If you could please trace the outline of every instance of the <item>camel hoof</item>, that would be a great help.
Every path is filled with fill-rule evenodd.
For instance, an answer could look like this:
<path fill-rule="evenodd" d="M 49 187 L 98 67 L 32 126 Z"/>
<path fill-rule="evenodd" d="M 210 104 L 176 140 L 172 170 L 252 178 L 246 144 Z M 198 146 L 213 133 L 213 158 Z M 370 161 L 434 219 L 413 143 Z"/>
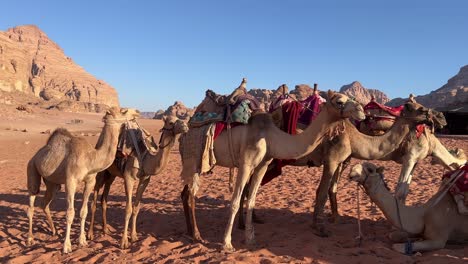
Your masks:
<path fill-rule="evenodd" d="M 339 215 L 335 215 L 337 216 L 331 216 L 330 218 L 330 222 L 335 224 L 339 224 L 343 221 L 341 221 L 341 216 Z"/>
<path fill-rule="evenodd" d="M 198 232 L 194 234 L 192 238 L 193 242 L 204 242 L 204 241 L 201 236 L 200 233 L 198 233 Z"/>
<path fill-rule="evenodd" d="M 400 253 L 405 254 L 405 244 L 403 243 L 396 243 L 398 244 L 393 244 L 392 247 L 392 249 Z"/>
<path fill-rule="evenodd" d="M 250 247 L 253 247 L 257 245 L 255 244 L 257 244 L 255 239 L 253 238 L 251 239 L 246 240 L 246 245 Z"/>
<path fill-rule="evenodd" d="M 71 243 L 69 242 L 65 242 L 64 245 L 63 249 L 63 253 L 66 254 L 71 253 L 72 251 Z"/>
<path fill-rule="evenodd" d="M 84 247 L 88 246 L 88 241 L 87 243 L 86 236 L 84 235 L 80 235 L 79 242 L 80 246 Z"/>
<path fill-rule="evenodd" d="M 87 236 L 87 237 L 89 240 L 93 240 L 94 238 L 94 234 L 91 232 L 89 232 Z"/>
<path fill-rule="evenodd" d="M 260 224 L 264 224 L 265 222 L 264 220 L 255 215 L 253 215 L 252 220 L 254 223 Z"/>
<path fill-rule="evenodd" d="M 122 240 L 121 243 L 120 247 L 122 248 L 120 249 L 128 249 L 129 247 L 129 243 L 127 238 L 126 240 Z"/>
<path fill-rule="evenodd" d="M 229 253 L 235 252 L 235 248 L 231 245 L 233 244 L 228 243 L 230 244 L 226 244 L 223 246 L 223 250 L 226 252 L 230 252 Z"/>
<path fill-rule="evenodd" d="M 134 234 L 132 234 L 131 237 L 131 241 L 132 243 L 137 241 L 138 239 L 138 237 L 136 233 Z"/>
<path fill-rule="evenodd" d="M 327 230 L 324 226 L 315 226 L 314 229 L 314 234 L 315 234 L 320 237 L 329 237 L 331 236 L 331 232 Z"/>
<path fill-rule="evenodd" d="M 27 243 L 27 246 L 32 246 L 35 242 L 34 237 L 28 237 L 27 241 L 26 245 Z"/>

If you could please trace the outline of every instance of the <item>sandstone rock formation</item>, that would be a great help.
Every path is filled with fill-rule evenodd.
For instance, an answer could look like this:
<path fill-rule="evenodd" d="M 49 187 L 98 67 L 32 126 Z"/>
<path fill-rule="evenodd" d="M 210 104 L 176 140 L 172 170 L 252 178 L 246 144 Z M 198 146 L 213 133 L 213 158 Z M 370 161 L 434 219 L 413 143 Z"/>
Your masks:
<path fill-rule="evenodd" d="M 447 83 L 437 90 L 433 91 L 428 94 L 415 97 L 416 101 L 428 107 L 440 109 L 448 108 L 453 107 L 459 107 L 468 105 L 468 65 L 464 65 L 460 70 L 457 75 L 449 79 Z M 387 104 L 392 106 L 401 105 L 408 99 L 404 98 L 395 98 Z"/>
<path fill-rule="evenodd" d="M 170 116 L 172 115 L 177 117 L 182 120 L 189 120 L 192 115 L 193 115 L 194 109 L 188 108 L 181 102 L 180 101 L 176 101 L 175 103 L 167 108 L 167 110 L 158 110 L 154 116 L 154 119 L 162 119 L 164 115 L 165 116 Z"/>
<path fill-rule="evenodd" d="M 387 103 L 390 99 L 388 98 L 386 94 L 376 89 L 369 89 L 362 86 L 362 84 L 357 81 L 355 81 L 350 84 L 346 85 L 345 85 L 340 88 L 340 92 L 353 97 L 360 103 L 364 105 L 365 105 L 370 102 L 372 97 L 374 97 L 376 102 L 383 104 Z"/>
<path fill-rule="evenodd" d="M 17 91 L 52 101 L 57 108 L 71 106 L 70 110 L 85 111 L 99 111 L 109 106 L 119 106 L 118 98 L 116 90 L 101 80 L 97 79 L 73 62 L 71 58 L 66 56 L 61 48 L 36 26 L 32 25 L 26 25 L 9 29 L 5 32 L 0 32 L 0 90 L 7 92 Z"/>

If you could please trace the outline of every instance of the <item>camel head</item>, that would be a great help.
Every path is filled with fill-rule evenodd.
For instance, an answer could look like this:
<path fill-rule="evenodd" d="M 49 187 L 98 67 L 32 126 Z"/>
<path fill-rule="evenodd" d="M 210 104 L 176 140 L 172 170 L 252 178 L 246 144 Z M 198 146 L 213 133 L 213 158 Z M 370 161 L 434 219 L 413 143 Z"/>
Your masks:
<path fill-rule="evenodd" d="M 338 116 L 342 118 L 352 118 L 356 120 L 361 121 L 366 118 L 362 105 L 358 102 L 341 93 L 334 92 L 330 90 L 328 92 L 328 100 L 324 105 L 330 110 Z"/>
<path fill-rule="evenodd" d="M 163 125 L 162 131 L 171 131 L 173 134 L 174 135 L 185 133 L 187 132 L 189 128 L 188 127 L 186 123 L 176 117 L 171 115 L 172 116 L 169 116 L 163 117 L 164 127 Z"/>
<path fill-rule="evenodd" d="M 379 167 L 372 163 L 368 162 L 364 162 L 356 165 L 351 169 L 350 176 L 350 180 L 358 183 L 364 186 L 366 189 L 376 185 L 383 181 L 385 187 L 388 189 L 388 186 L 385 184 L 383 172 L 385 167 Z"/>
<path fill-rule="evenodd" d="M 453 149 L 448 150 L 451 155 L 457 159 L 465 162 L 461 162 L 461 164 L 458 164 L 454 163 L 449 166 L 452 167 L 452 169 L 456 169 L 462 164 L 466 163 L 467 159 L 467 157 L 463 149 L 457 148 Z M 432 156 L 431 163 L 431 165 L 439 165 L 437 164 L 444 166 L 444 164 L 441 159 L 435 156 Z"/>
<path fill-rule="evenodd" d="M 119 123 L 121 124 L 129 120 L 132 120 L 137 118 L 141 115 L 139 111 L 135 109 L 128 108 L 110 107 L 106 112 L 104 117 L 103 118 L 103 122 L 108 123 Z"/>
<path fill-rule="evenodd" d="M 432 125 L 433 123 L 433 114 L 434 110 L 431 109 L 423 106 L 423 105 L 416 103 L 410 102 L 406 102 L 408 103 L 405 103 L 402 111 L 401 112 L 400 117 L 413 120 L 415 123 Z M 439 121 L 442 122 L 442 120 Z"/>

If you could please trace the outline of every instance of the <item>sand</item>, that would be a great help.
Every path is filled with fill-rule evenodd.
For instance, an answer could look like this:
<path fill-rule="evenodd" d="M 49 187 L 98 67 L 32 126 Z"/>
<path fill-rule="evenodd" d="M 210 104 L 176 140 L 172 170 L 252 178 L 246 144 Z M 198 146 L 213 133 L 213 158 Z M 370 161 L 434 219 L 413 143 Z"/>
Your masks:
<path fill-rule="evenodd" d="M 185 235 L 186 229 L 181 203 L 179 197 L 182 186 L 179 176 L 181 165 L 177 146 L 171 151 L 169 164 L 161 174 L 152 178 L 144 196 L 138 220 L 139 240 L 126 250 L 119 249 L 124 217 L 125 196 L 122 179 L 117 179 L 111 189 L 108 207 L 108 219 L 112 233 L 103 237 L 101 230 L 101 212 L 98 208 L 95 239 L 89 242 L 89 247 L 80 248 L 78 244 L 79 226 L 78 211 L 81 206 L 81 187 L 75 204 L 77 212 L 71 233 L 73 252 L 69 254 L 61 253 L 65 227 L 65 196 L 63 187 L 51 205 L 52 214 L 59 235 L 52 237 L 40 206 L 45 186 L 41 185 L 41 193 L 36 201 L 34 224 L 35 244 L 29 247 L 25 244 L 28 230 L 26 210 L 28 205 L 28 195 L 26 185 L 26 164 L 38 149 L 44 145 L 49 135 L 42 132 L 60 127 L 65 127 L 94 143 L 102 126 L 100 114 L 75 114 L 35 109 L 33 114 L 17 111 L 12 108 L 2 108 L 0 116 L 0 263 L 53 263 L 57 262 L 142 263 L 313 263 L 468 263 L 468 245 L 448 245 L 445 249 L 409 256 L 405 256 L 391 250 L 391 244 L 386 235 L 393 229 L 378 208 L 373 208 L 368 197 L 361 192 L 361 212 L 364 237 L 360 248 L 356 240 L 357 230 L 356 185 L 348 180 L 349 167 L 339 185 L 338 197 L 339 209 L 342 216 L 340 223 L 327 225 L 333 234 L 330 238 L 322 238 L 314 235 L 311 228 L 313 204 L 322 168 L 285 167 L 283 175 L 260 189 L 257 200 L 257 213 L 267 223 L 255 225 L 257 246 L 248 248 L 243 241 L 244 233 L 236 227 L 233 231 L 233 244 L 237 251 L 233 253 L 222 252 L 222 238 L 227 221 L 230 196 L 228 185 L 228 170 L 217 166 L 212 175 L 204 176 L 197 200 L 197 218 L 204 243 L 194 243 Z M 407 203 L 414 205 L 424 203 L 437 189 L 443 169 L 439 166 L 430 166 L 429 158 L 417 166 Z M 386 178 L 393 191 L 401 166 L 393 162 L 375 162 L 386 167 Z M 462 147 L 468 154 L 468 141 L 467 137 L 453 138 L 440 138 L 447 148 Z M 158 137 L 162 122 L 155 120 L 141 120 L 140 124 Z M 81 119 L 84 123 L 72 124 L 71 119 Z M 330 210 L 327 203 L 326 214 Z"/>

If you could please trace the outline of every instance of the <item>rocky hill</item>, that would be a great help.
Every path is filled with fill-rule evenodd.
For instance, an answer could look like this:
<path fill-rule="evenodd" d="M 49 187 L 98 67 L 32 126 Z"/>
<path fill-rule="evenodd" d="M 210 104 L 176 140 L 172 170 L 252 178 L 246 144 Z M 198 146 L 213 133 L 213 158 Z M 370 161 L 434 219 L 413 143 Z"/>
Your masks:
<path fill-rule="evenodd" d="M 364 105 L 370 102 L 372 97 L 374 97 L 376 101 L 377 102 L 383 104 L 387 103 L 390 100 L 385 93 L 381 92 L 380 90 L 374 89 L 369 89 L 364 87 L 360 82 L 356 81 L 355 81 L 350 84 L 346 85 L 345 85 L 340 88 L 340 92 L 353 97 L 359 102 Z"/>
<path fill-rule="evenodd" d="M 73 62 L 71 58 L 65 55 L 63 50 L 35 25 L 27 25 L 11 28 L 4 32 L 0 31 L 0 90 L 6 92 L 16 91 L 44 99 L 57 108 L 65 108 L 72 111 L 100 111 L 106 107 L 119 105 L 117 93 L 111 86 L 89 74 L 81 67 Z"/>
<path fill-rule="evenodd" d="M 171 116 L 169 115 L 177 116 L 179 119 L 184 120 L 189 120 L 192 115 L 193 115 L 194 109 L 189 108 L 185 106 L 182 102 L 178 101 L 176 101 L 173 105 L 169 106 L 166 110 L 158 110 L 155 114 L 153 118 L 156 119 L 162 119 L 164 115 L 165 116 Z"/>
<path fill-rule="evenodd" d="M 462 67 L 456 75 L 448 80 L 447 83 L 437 90 L 433 91 L 428 94 L 415 97 L 416 101 L 428 107 L 442 109 L 447 109 L 447 108 L 464 106 L 468 105 L 468 65 Z M 393 106 L 403 104 L 407 99 L 405 98 L 395 98 L 387 104 Z"/>

